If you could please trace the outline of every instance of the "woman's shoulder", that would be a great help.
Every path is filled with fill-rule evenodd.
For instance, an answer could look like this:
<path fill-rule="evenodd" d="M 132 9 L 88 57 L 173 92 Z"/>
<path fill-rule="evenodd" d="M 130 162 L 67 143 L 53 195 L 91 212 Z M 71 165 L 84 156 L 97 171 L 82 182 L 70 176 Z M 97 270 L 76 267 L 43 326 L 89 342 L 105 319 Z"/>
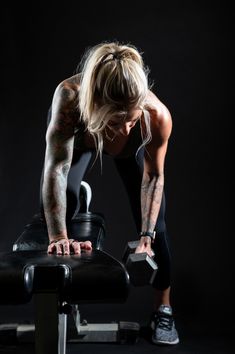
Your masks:
<path fill-rule="evenodd" d="M 81 73 L 77 73 L 77 74 L 71 76 L 67 78 L 62 81 L 61 81 L 60 85 L 64 86 L 69 88 L 78 90 L 80 86 L 81 77 Z"/>
<path fill-rule="evenodd" d="M 169 120 L 171 117 L 170 111 L 169 110 L 165 104 L 157 97 L 157 95 L 150 90 L 148 92 L 147 99 L 146 97 L 144 108 L 149 111 L 150 114 L 157 120 Z"/>
<path fill-rule="evenodd" d="M 80 82 L 80 74 L 77 74 L 65 79 L 58 83 L 55 89 L 54 96 L 58 98 L 58 97 L 62 99 L 62 101 L 67 102 L 67 103 L 76 100 L 79 92 Z"/>
<path fill-rule="evenodd" d="M 71 77 L 64 80 L 59 83 L 55 89 L 52 101 L 51 108 L 51 116 L 50 123 L 51 121 L 50 127 L 51 129 L 55 125 L 61 124 L 77 128 L 79 124 L 80 119 L 80 115 L 78 106 L 79 80 L 79 76 L 75 75 Z"/>
<path fill-rule="evenodd" d="M 144 109 L 145 108 L 149 113 L 150 117 L 152 134 L 155 135 L 159 135 L 163 137 L 161 138 L 168 137 L 169 137 L 170 134 L 172 129 L 172 119 L 171 114 L 169 110 L 165 104 L 158 98 L 156 94 L 149 90 L 146 100 Z"/>

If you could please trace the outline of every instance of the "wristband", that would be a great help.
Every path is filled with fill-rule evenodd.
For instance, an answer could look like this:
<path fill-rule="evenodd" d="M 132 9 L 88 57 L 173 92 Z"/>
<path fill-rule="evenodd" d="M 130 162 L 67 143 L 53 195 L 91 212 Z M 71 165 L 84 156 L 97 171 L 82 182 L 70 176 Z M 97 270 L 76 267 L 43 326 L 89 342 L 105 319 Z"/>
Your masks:
<path fill-rule="evenodd" d="M 140 232 L 140 234 L 141 238 L 143 236 L 149 236 L 153 241 L 155 238 L 156 231 L 150 232 L 152 231 L 144 231 Z"/>

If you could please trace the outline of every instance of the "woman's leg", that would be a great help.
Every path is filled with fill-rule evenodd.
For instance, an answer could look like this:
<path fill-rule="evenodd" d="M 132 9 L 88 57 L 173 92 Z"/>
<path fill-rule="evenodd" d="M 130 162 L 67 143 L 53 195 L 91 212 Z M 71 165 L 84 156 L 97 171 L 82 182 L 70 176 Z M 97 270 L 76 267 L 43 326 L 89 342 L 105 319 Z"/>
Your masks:
<path fill-rule="evenodd" d="M 165 195 L 163 194 L 161 205 L 155 229 L 156 233 L 156 237 L 152 247 L 155 254 L 155 260 L 158 266 L 158 270 L 154 281 L 153 286 L 156 290 L 155 306 L 156 310 L 161 304 L 170 305 L 170 286 L 171 260 L 169 246 L 169 242 L 167 234 L 165 219 Z M 141 230 L 141 209 L 140 194 L 143 169 L 143 165 L 144 149 L 141 149 L 136 157 L 132 157 L 124 159 L 114 159 L 118 171 L 123 181 L 129 197 L 130 203 L 135 221 L 138 234 Z"/>

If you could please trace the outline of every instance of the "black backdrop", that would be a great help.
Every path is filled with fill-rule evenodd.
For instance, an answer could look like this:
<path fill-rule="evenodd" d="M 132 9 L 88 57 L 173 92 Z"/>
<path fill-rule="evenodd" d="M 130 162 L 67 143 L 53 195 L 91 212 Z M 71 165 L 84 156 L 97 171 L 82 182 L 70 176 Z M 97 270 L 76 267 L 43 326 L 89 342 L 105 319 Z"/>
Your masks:
<path fill-rule="evenodd" d="M 232 126 L 231 115 L 232 97 L 231 75 L 232 59 L 232 12 L 228 2 L 175 1 L 147 1 L 140 5 L 133 1 L 103 2 L 81 2 L 75 1 L 52 4 L 33 1 L 26 9 L 20 4 L 2 6 L 1 13 L 2 44 L 1 49 L 1 69 L 0 168 L 0 214 L 1 228 L 0 251 L 9 251 L 13 242 L 38 208 L 39 184 L 45 146 L 46 114 L 56 85 L 65 78 L 73 74 L 85 49 L 104 40 L 116 40 L 133 43 L 142 51 L 145 62 L 151 69 L 150 78 L 155 82 L 154 91 L 170 110 L 173 118 L 173 130 L 166 161 L 166 170 L 167 222 L 172 245 L 173 267 L 172 301 L 179 316 L 198 318 L 210 316 L 222 322 L 229 319 L 228 312 L 234 297 L 233 282 L 234 276 L 233 233 L 230 229 L 232 218 L 230 202 L 232 175 L 232 156 L 231 152 Z M 107 229 L 106 249 L 120 260 L 127 240 L 136 239 L 136 233 L 126 194 L 110 158 L 104 156 L 104 168 L 101 176 L 99 165 L 87 173 L 86 180 L 91 183 L 93 190 L 92 211 L 102 211 L 106 217 Z M 152 307 L 152 292 L 148 287 L 132 290 L 129 302 L 117 310 L 124 309 L 127 316 L 147 319 Z M 0 315 L 8 317 L 16 315 L 21 308 L 0 308 Z M 28 306 L 23 307 L 23 318 L 27 316 Z M 105 307 L 96 310 L 103 312 Z"/>

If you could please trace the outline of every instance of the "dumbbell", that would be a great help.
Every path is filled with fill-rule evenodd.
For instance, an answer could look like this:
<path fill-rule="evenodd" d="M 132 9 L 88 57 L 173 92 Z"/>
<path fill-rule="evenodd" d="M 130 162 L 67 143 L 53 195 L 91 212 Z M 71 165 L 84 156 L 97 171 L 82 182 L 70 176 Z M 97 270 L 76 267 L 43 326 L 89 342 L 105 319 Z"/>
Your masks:
<path fill-rule="evenodd" d="M 134 253 L 139 244 L 139 240 L 135 241 L 129 241 L 125 249 L 123 257 L 123 261 L 129 274 L 132 285 L 137 286 L 151 285 L 153 282 L 157 272 L 158 267 L 155 261 L 146 252 L 142 253 Z M 154 251 L 152 255 L 154 256 Z"/>

